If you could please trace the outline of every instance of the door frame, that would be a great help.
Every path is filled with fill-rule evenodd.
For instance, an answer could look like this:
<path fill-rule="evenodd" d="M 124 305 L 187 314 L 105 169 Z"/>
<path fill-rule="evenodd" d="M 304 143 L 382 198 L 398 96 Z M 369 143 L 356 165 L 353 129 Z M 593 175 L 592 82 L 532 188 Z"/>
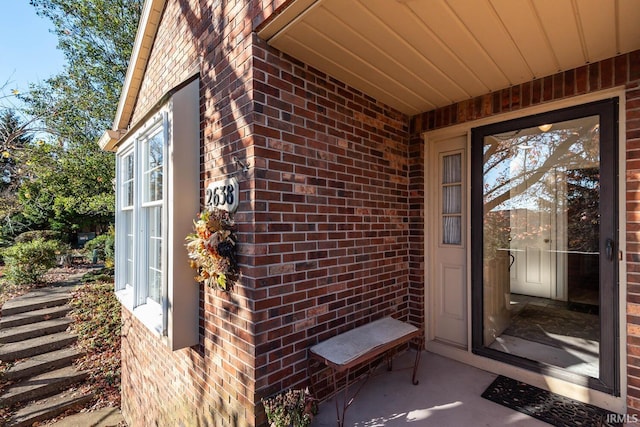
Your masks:
<path fill-rule="evenodd" d="M 623 260 L 619 264 L 619 312 L 620 336 L 619 346 L 620 356 L 619 372 L 620 382 L 620 395 L 616 396 L 539 372 L 535 372 L 472 353 L 471 341 L 471 280 L 468 279 L 467 305 L 469 324 L 469 344 L 467 348 L 462 349 L 434 340 L 432 331 L 433 297 L 432 267 L 430 263 L 432 231 L 429 203 L 425 202 L 424 240 L 425 263 L 425 327 L 426 349 L 431 352 L 497 374 L 504 375 L 571 398 L 622 413 L 626 412 L 627 382 L 627 343 L 626 318 L 627 269 L 624 254 L 626 247 L 626 214 L 625 199 L 626 185 L 625 178 L 626 166 L 625 135 L 626 129 L 624 120 L 620 120 L 618 124 L 619 203 L 618 212 L 620 248 Z M 436 129 L 422 134 L 422 138 L 425 144 L 424 155 L 424 164 L 429 166 L 429 146 L 431 141 L 464 134 L 468 140 L 467 151 L 471 144 L 471 128 L 484 125 L 614 97 L 618 97 L 620 101 L 619 117 L 625 117 L 625 88 L 621 86 L 537 105 L 513 111 L 493 115 L 474 120 Z M 430 173 L 427 169 L 424 176 L 425 201 L 430 200 Z M 468 245 L 467 261 L 471 256 L 471 249 Z M 470 279 L 470 261 L 467 265 L 468 273 Z M 470 229 L 471 223 L 465 225 Z"/>

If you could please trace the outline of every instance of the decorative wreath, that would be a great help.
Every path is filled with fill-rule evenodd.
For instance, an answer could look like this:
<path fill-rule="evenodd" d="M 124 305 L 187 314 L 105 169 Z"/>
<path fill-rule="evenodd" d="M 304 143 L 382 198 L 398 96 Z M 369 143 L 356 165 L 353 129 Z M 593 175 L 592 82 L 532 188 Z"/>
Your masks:
<path fill-rule="evenodd" d="M 209 286 L 228 291 L 238 272 L 236 257 L 236 238 L 234 234 L 234 223 L 226 210 L 215 209 L 200 212 L 194 222 L 194 232 L 186 237 L 186 246 L 190 261 L 190 266 L 198 272 L 196 280 Z"/>

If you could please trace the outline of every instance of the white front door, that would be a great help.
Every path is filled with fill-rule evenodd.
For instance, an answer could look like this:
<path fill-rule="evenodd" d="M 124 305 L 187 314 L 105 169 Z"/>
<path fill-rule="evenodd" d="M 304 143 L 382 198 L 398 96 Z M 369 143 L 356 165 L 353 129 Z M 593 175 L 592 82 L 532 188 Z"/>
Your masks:
<path fill-rule="evenodd" d="M 555 260 L 553 256 L 555 252 L 552 248 L 553 243 L 553 220 L 550 209 L 543 209 L 532 203 L 531 205 L 511 210 L 510 214 L 511 234 L 510 250 L 511 262 L 510 270 L 511 282 L 511 292 L 524 295 L 546 298 L 554 298 L 556 292 L 552 292 L 555 276 Z"/>
<path fill-rule="evenodd" d="M 431 314 L 433 339 L 460 346 L 467 346 L 467 269 L 466 262 L 467 248 L 466 223 L 467 219 L 466 208 L 466 143 L 467 139 L 465 135 L 433 141 L 429 144 L 430 174 L 429 196 L 426 204 L 429 209 L 427 222 L 431 221 L 429 238 L 431 259 Z"/>

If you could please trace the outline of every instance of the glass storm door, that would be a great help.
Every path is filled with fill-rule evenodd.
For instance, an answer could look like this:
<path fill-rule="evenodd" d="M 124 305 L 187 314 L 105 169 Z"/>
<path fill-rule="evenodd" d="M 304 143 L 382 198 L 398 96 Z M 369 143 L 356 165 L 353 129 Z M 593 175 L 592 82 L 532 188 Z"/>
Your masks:
<path fill-rule="evenodd" d="M 617 149 L 617 99 L 612 99 L 473 129 L 472 146 L 472 280 L 473 352 L 583 384 L 586 380 L 590 387 L 614 394 L 618 394 L 618 308 Z"/>

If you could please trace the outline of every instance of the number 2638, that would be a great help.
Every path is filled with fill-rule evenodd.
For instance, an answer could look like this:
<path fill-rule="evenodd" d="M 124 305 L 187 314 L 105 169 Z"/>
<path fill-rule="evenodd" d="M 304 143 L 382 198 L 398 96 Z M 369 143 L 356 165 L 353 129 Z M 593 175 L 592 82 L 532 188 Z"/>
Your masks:
<path fill-rule="evenodd" d="M 227 205 L 233 205 L 235 200 L 234 187 L 231 185 L 223 185 L 225 186 L 210 187 L 206 189 L 206 205 L 213 207 L 221 207 Z"/>
<path fill-rule="evenodd" d="M 205 205 L 209 208 L 216 208 L 226 210 L 229 212 L 235 212 L 238 206 L 239 198 L 239 185 L 234 176 L 232 178 L 211 183 L 205 188 Z"/>

